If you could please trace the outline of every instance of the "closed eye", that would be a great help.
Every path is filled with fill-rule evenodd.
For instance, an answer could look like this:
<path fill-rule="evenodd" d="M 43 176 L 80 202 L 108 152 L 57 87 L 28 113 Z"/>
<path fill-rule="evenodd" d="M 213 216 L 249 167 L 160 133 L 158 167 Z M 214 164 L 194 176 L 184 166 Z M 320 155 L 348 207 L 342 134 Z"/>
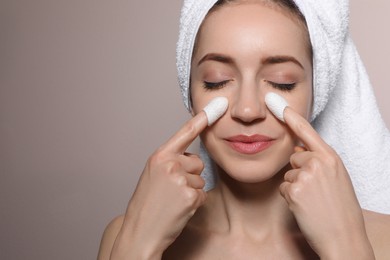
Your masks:
<path fill-rule="evenodd" d="M 296 85 L 296 83 L 278 83 L 270 81 L 267 81 L 271 86 L 279 90 L 284 91 L 290 91 L 294 89 Z"/>
<path fill-rule="evenodd" d="M 210 82 L 204 81 L 204 88 L 208 90 L 213 90 L 222 88 L 231 80 L 224 80 L 226 81 L 214 82 Z"/>

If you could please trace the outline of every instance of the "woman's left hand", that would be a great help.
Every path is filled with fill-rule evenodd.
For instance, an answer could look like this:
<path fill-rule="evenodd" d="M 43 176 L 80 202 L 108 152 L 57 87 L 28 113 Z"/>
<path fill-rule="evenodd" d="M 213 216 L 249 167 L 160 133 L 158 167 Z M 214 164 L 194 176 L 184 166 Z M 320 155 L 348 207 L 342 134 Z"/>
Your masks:
<path fill-rule="evenodd" d="M 296 147 L 296 151 L 290 158 L 292 169 L 285 174 L 284 181 L 280 186 L 280 192 L 287 202 L 290 209 L 293 213 L 300 228 L 309 244 L 322 259 L 375 259 L 374 254 L 366 233 L 362 212 L 354 191 L 349 175 L 340 158 L 334 150 L 325 142 L 305 119 L 289 107 L 284 110 L 284 120 L 292 131 L 303 143 L 305 147 Z"/>

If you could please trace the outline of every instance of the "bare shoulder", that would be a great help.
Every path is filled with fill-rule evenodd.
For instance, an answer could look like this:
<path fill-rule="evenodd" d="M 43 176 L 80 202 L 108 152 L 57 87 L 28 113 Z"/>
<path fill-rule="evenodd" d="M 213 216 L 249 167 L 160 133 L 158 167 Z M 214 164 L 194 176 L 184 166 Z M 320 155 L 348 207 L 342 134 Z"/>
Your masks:
<path fill-rule="evenodd" d="M 113 219 L 107 226 L 104 231 L 101 241 L 97 260 L 108 260 L 110 259 L 110 255 L 115 241 L 122 226 L 124 219 L 124 214 Z"/>
<path fill-rule="evenodd" d="M 363 213 L 367 233 L 375 253 L 377 260 L 386 259 L 390 259 L 390 250 L 389 246 L 390 242 L 390 215 L 377 213 L 372 211 L 364 210 Z"/>

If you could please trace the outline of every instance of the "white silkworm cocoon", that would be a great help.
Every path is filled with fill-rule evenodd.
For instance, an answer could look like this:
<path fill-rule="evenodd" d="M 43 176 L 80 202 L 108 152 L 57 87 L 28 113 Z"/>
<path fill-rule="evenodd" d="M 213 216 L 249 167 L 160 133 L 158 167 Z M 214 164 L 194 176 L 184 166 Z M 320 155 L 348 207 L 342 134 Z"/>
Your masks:
<path fill-rule="evenodd" d="M 215 121 L 219 119 L 226 111 L 228 107 L 228 99 L 225 97 L 217 97 L 213 99 L 209 102 L 209 104 L 202 110 L 206 113 L 208 120 L 208 126 L 212 125 Z"/>
<path fill-rule="evenodd" d="M 287 101 L 281 96 L 275 93 L 271 92 L 269 93 L 267 93 L 265 97 L 265 102 L 270 111 L 280 120 L 285 123 L 284 119 L 284 115 L 283 114 L 285 109 L 288 105 Z"/>

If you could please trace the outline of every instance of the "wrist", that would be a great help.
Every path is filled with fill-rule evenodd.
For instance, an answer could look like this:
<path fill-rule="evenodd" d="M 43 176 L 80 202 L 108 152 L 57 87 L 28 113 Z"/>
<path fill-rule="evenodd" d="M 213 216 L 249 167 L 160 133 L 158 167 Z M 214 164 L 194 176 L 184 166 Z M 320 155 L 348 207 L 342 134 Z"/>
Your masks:
<path fill-rule="evenodd" d="M 136 237 L 132 236 L 121 230 L 114 244 L 113 249 L 111 253 L 110 260 L 125 260 L 129 259 L 146 260 L 159 260 L 162 258 L 163 250 L 146 239 L 140 239 Z"/>
<path fill-rule="evenodd" d="M 334 240 L 333 246 L 329 247 L 323 254 L 320 254 L 321 259 L 326 260 L 339 260 L 343 259 L 366 260 L 370 260 L 375 259 L 374 252 L 370 243 L 367 237 L 363 236 L 364 237 L 353 237 L 349 239 L 344 240 L 338 239 Z"/>

